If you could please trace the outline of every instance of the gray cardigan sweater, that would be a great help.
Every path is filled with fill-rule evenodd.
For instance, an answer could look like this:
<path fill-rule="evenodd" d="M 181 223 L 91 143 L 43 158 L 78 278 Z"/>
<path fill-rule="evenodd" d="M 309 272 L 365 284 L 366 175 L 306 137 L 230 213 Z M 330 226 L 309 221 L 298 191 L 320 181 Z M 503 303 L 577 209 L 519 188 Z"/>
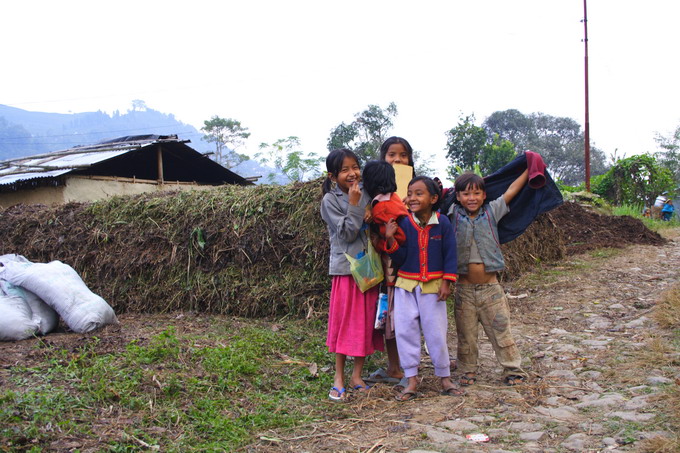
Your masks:
<path fill-rule="evenodd" d="M 328 228 L 330 243 L 330 252 L 329 275 L 350 275 L 350 267 L 349 262 L 344 255 L 344 253 L 355 256 L 367 247 L 367 235 L 362 229 L 365 208 L 369 201 L 364 190 L 358 206 L 349 205 L 349 197 L 340 188 L 336 187 L 324 195 L 321 205 L 321 215 Z"/>

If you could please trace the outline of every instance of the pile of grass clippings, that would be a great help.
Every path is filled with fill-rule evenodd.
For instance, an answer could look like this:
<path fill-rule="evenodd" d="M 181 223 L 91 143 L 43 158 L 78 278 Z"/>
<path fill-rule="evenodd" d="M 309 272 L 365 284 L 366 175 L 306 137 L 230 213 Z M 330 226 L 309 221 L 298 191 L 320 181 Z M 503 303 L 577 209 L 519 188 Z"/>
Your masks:
<path fill-rule="evenodd" d="M 537 217 L 527 230 L 512 241 L 501 246 L 507 268 L 501 274 L 502 280 L 514 280 L 522 274 L 532 270 L 538 265 L 549 262 L 554 262 L 563 259 L 566 253 L 562 230 L 556 225 L 550 213 L 546 213 Z"/>
<path fill-rule="evenodd" d="M 187 191 L 113 198 L 93 203 L 72 203 L 53 208 L 37 205 L 18 205 L 0 212 L 0 253 L 18 253 L 35 262 L 62 261 L 74 267 L 91 290 L 105 298 L 117 312 L 161 312 L 184 310 L 256 317 L 291 315 L 301 317 L 322 313 L 327 306 L 331 279 L 328 275 L 329 246 L 326 227 L 319 214 L 321 197 L 320 180 L 307 183 L 278 186 L 225 186 L 209 190 Z M 513 277 L 533 267 L 536 263 L 561 258 L 563 253 L 558 231 L 547 216 L 542 216 L 526 233 L 505 247 L 509 276 Z"/>

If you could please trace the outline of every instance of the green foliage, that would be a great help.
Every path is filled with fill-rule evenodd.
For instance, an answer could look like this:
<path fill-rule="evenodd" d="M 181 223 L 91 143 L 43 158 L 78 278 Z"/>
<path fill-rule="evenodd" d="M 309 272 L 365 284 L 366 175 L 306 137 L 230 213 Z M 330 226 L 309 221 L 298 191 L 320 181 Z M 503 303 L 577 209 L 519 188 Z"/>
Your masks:
<path fill-rule="evenodd" d="M 676 187 L 680 187 L 680 126 L 678 126 L 672 134 L 667 137 L 661 135 L 657 135 L 656 140 L 658 144 L 664 151 L 661 152 L 659 158 L 659 163 L 670 171 L 673 176 Z"/>
<path fill-rule="evenodd" d="M 272 144 L 262 143 L 260 145 L 261 152 L 257 153 L 255 157 L 262 163 L 266 165 L 273 164 L 275 168 L 284 174 L 290 182 L 301 182 L 316 178 L 321 175 L 321 170 L 320 166 L 326 158 L 318 156 L 315 152 L 306 154 L 299 150 L 300 144 L 299 137 L 291 136 L 283 139 L 279 139 Z M 272 172 L 268 176 L 269 181 L 273 183 L 277 174 Z"/>
<path fill-rule="evenodd" d="M 551 174 L 555 180 L 562 180 L 567 184 L 574 185 L 585 180 L 585 170 L 584 135 L 581 131 L 580 125 L 573 119 L 566 117 L 556 117 L 542 113 L 534 113 L 526 115 L 514 109 L 509 110 L 493 112 L 484 122 L 483 126 L 488 134 L 497 134 L 502 139 L 512 142 L 520 153 L 529 150 L 541 154 Z M 605 153 L 591 145 L 590 150 L 590 159 L 591 175 L 603 174 L 607 170 Z"/>
<path fill-rule="evenodd" d="M 487 142 L 488 136 L 485 129 L 474 125 L 475 116 L 472 114 L 465 117 L 461 116 L 457 126 L 446 132 L 447 140 L 447 155 L 452 167 L 449 172 L 453 175 L 455 166 L 465 169 L 472 169 L 477 164 L 479 164 L 479 157 L 484 146 Z"/>
<path fill-rule="evenodd" d="M 508 140 L 502 139 L 496 134 L 494 134 L 491 142 L 484 145 L 479 160 L 480 160 L 479 164 L 481 171 L 484 175 L 489 175 L 501 168 L 516 157 L 516 153 L 514 144 Z"/>
<path fill-rule="evenodd" d="M 423 175 L 430 176 L 430 175 L 434 176 L 434 171 L 432 167 L 433 163 L 432 155 L 428 157 L 418 150 L 414 149 L 413 151 L 414 169 L 416 175 Z"/>
<path fill-rule="evenodd" d="M 201 129 L 205 134 L 203 138 L 206 142 L 215 143 L 216 149 L 214 160 L 227 168 L 231 168 L 236 166 L 245 160 L 248 160 L 248 156 L 234 152 L 234 149 L 241 144 L 251 135 L 247 128 L 243 127 L 239 121 L 229 118 L 227 119 L 214 116 L 209 120 L 204 121 L 204 125 Z"/>
<path fill-rule="evenodd" d="M 591 182 L 591 188 L 593 192 L 601 196 L 614 205 L 629 204 L 633 205 L 641 203 L 647 206 L 651 206 L 658 195 L 663 192 L 673 190 L 673 181 L 670 170 L 659 165 L 653 156 L 645 154 L 632 156 L 618 161 L 607 173 L 600 178 L 594 178 Z"/>
<path fill-rule="evenodd" d="M 327 390 L 332 382 L 332 372 L 318 374 L 318 369 L 330 365 L 332 359 L 323 345 L 325 322 L 289 321 L 285 329 L 275 332 L 268 323 L 243 325 L 242 321 L 222 318 L 214 324 L 209 317 L 196 320 L 196 327 L 181 331 L 170 325 L 149 339 L 140 338 L 126 345 L 101 344 L 91 336 L 81 339 L 87 344 L 77 350 L 62 349 L 53 343 L 46 343 L 38 350 L 40 358 L 31 369 L 15 366 L 7 368 L 0 396 L 0 451 L 46 451 L 65 438 L 95 442 L 99 451 L 140 451 L 140 441 L 163 451 L 233 451 L 257 440 L 257 436 L 269 430 L 287 429 L 325 417 L 329 409 L 324 403 Z"/>
<path fill-rule="evenodd" d="M 473 125 L 475 118 L 474 114 L 460 117 L 458 125 L 447 132 L 447 156 L 450 162 L 449 173 L 453 179 L 464 171 L 473 171 L 481 175 L 488 175 L 496 171 L 516 157 L 515 147 L 510 141 L 502 138 L 497 134 L 488 134 L 485 128 Z"/>
<path fill-rule="evenodd" d="M 393 126 L 393 120 L 398 113 L 396 104 L 392 102 L 384 109 L 376 105 L 369 105 L 367 109 L 355 115 L 355 120 L 349 124 L 342 123 L 332 130 L 326 146 L 329 151 L 340 148 L 348 148 L 356 153 L 362 166 L 368 161 L 379 157 L 379 150 L 381 145 L 388 136 L 388 132 Z"/>

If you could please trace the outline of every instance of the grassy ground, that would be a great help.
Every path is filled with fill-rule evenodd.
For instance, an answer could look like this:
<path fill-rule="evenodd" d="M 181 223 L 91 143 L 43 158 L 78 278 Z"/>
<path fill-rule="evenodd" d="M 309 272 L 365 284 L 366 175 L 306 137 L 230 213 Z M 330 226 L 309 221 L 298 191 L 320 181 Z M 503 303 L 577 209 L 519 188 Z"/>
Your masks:
<path fill-rule="evenodd" d="M 123 314 L 120 324 L 92 334 L 55 333 L 46 337 L 0 344 L 0 451 L 106 451 L 117 452 L 157 450 L 164 451 L 229 451 L 246 449 L 271 433 L 271 442 L 281 442 L 282 433 L 297 436 L 306 427 L 343 421 L 352 424 L 360 409 L 359 404 L 333 404 L 325 397 L 332 383 L 332 358 L 324 346 L 326 319 L 261 321 L 184 312 L 148 317 L 142 314 Z M 672 370 L 680 363 L 680 284 L 676 284 L 663 295 L 654 308 L 653 316 L 661 328 L 648 334 L 647 347 L 628 352 L 632 358 L 625 364 L 632 378 L 656 369 Z M 658 403 L 662 408 L 657 415 L 680 432 L 680 387 L 674 383 L 665 385 Z M 587 271 L 587 265 L 574 259 L 532 274 L 523 282 L 529 287 L 547 286 L 558 275 Z M 680 441 L 677 437 L 646 440 L 641 446 L 647 452 L 680 451 Z M 602 249 L 591 253 L 591 257 L 606 260 L 622 251 Z M 377 354 L 369 359 L 366 368 L 372 370 L 384 363 L 384 356 Z M 390 393 L 384 399 L 369 399 L 384 408 Z M 437 403 L 434 397 L 427 404 L 427 408 Z M 441 405 L 454 407 L 448 400 Z"/>
<path fill-rule="evenodd" d="M 636 354 L 637 363 L 635 368 L 642 369 L 671 369 L 680 365 L 680 284 L 676 284 L 664 293 L 653 311 L 653 317 L 663 329 L 658 332 L 653 333 L 647 341 L 647 346 Z M 663 409 L 663 415 L 674 429 L 675 437 L 671 438 L 657 438 L 646 441 L 642 444 L 643 452 L 668 453 L 680 451 L 680 378 L 676 378 L 675 382 L 665 386 L 663 393 L 657 398 Z"/>
<path fill-rule="evenodd" d="M 341 417 L 342 409 L 326 403 L 325 395 L 332 382 L 332 373 L 328 372 L 331 358 L 319 338 L 323 338 L 326 326 L 320 321 L 293 321 L 282 324 L 269 324 L 198 316 L 194 322 L 201 328 L 179 331 L 171 325 L 147 339 L 133 339 L 117 352 L 106 352 L 111 348 L 100 339 L 117 333 L 104 331 L 96 335 L 80 337 L 76 348 L 56 341 L 36 339 L 27 366 L 18 363 L 2 375 L 0 397 L 0 450 L 40 451 L 70 441 L 76 448 L 88 448 L 86 439 L 101 439 L 98 450 L 113 451 L 131 451 L 153 447 L 163 450 L 233 450 L 252 441 L 253 433 L 290 427 L 328 416 Z"/>

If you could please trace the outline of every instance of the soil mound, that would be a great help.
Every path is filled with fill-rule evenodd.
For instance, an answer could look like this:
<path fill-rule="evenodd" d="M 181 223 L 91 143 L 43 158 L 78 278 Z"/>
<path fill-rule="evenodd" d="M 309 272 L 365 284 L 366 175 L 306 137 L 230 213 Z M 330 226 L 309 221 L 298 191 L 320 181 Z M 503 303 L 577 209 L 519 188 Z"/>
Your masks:
<path fill-rule="evenodd" d="M 114 198 L 94 203 L 72 203 L 53 208 L 37 205 L 17 205 L 0 212 L 0 254 L 18 253 L 35 262 L 61 261 L 73 266 L 93 292 L 102 296 L 118 312 L 163 312 L 181 310 L 255 317 L 290 315 L 307 316 L 326 312 L 330 283 L 328 274 L 329 248 L 326 227 L 319 214 L 321 195 L 319 180 L 286 186 L 221 187 L 210 190 Z M 602 247 L 619 247 L 631 244 L 662 244 L 664 240 L 638 220 L 628 217 L 611 217 L 594 214 L 573 203 L 566 204 L 539 217 L 522 236 L 503 246 L 507 269 L 502 278 L 509 281 L 541 263 L 558 261 L 566 255 Z"/>
<path fill-rule="evenodd" d="M 641 220 L 628 216 L 610 216 L 597 214 L 577 203 L 567 202 L 550 212 L 550 216 L 561 232 L 567 254 L 572 255 L 595 249 L 609 247 L 621 248 L 632 244 L 653 245 L 660 245 L 667 243 L 665 239 L 657 233 L 647 228 Z"/>

